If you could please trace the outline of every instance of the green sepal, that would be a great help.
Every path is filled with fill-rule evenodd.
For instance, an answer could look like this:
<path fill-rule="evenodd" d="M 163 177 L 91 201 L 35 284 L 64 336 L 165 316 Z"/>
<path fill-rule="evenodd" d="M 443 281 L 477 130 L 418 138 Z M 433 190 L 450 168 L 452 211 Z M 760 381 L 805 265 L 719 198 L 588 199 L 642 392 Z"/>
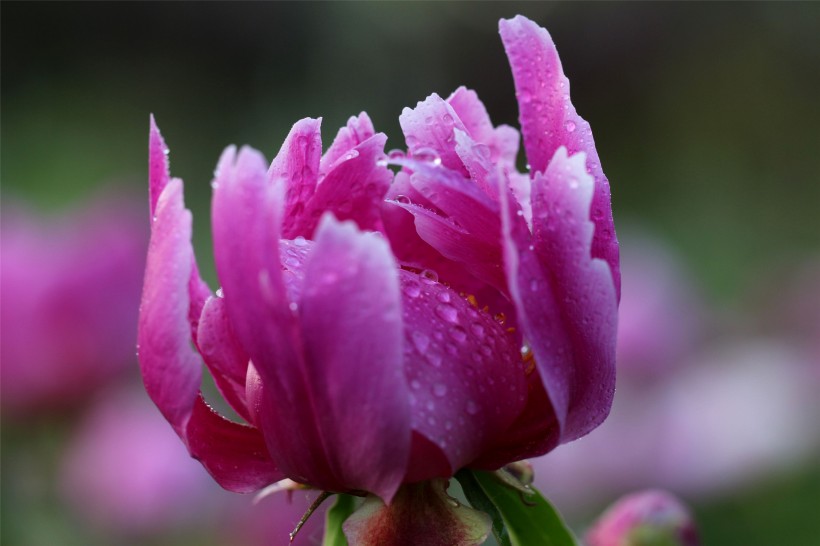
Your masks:
<path fill-rule="evenodd" d="M 342 525 L 347 518 L 355 511 L 357 503 L 355 496 L 344 494 L 338 494 L 336 500 L 333 505 L 326 513 L 326 518 L 325 531 L 322 544 L 324 546 L 348 546 L 347 540 L 343 532 Z"/>
<path fill-rule="evenodd" d="M 493 522 L 493 533 L 501 546 L 581 546 L 554 508 L 536 489 L 529 487 L 527 494 L 492 473 L 474 470 L 462 470 L 456 476 L 463 489 L 468 500 L 475 508 L 489 514 Z"/>

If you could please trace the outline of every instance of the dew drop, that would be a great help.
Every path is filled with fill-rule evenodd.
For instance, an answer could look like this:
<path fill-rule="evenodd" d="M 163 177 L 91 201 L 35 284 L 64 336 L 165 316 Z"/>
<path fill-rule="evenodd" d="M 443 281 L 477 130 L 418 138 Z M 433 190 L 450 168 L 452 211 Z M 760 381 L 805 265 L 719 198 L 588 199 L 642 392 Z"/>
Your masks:
<path fill-rule="evenodd" d="M 220 298 L 224 298 L 224 293 L 222 288 L 220 287 L 216 292 L 216 297 Z"/>
<path fill-rule="evenodd" d="M 398 203 L 407 205 L 412 204 L 411 200 L 408 196 L 404 195 L 399 195 L 395 198 Z"/>
<path fill-rule="evenodd" d="M 406 283 L 403 288 L 404 294 L 411 298 L 416 298 L 420 295 L 421 289 L 420 285 L 414 280 L 411 280 Z"/>
<path fill-rule="evenodd" d="M 527 91 L 526 90 L 522 90 L 519 94 L 518 92 L 518 98 L 520 102 L 524 104 L 528 104 L 531 102 L 532 98 L 531 94 Z"/>
<path fill-rule="evenodd" d="M 427 284 L 433 284 L 438 282 L 438 274 L 434 270 L 426 269 L 420 273 L 422 281 Z"/>
<path fill-rule="evenodd" d="M 440 383 L 436 383 L 433 388 L 433 392 L 436 396 L 440 397 L 444 397 L 447 394 L 448 390 L 446 385 Z"/>
<path fill-rule="evenodd" d="M 458 321 L 458 312 L 455 307 L 449 304 L 438 304 L 435 310 L 437 315 L 442 319 L 448 322 L 455 323 Z"/>
<path fill-rule="evenodd" d="M 419 390 L 421 387 L 421 382 L 415 379 L 411 381 L 411 387 L 416 390 Z"/>
<path fill-rule="evenodd" d="M 530 281 L 530 289 L 533 293 L 534 292 L 538 291 L 539 285 L 538 281 L 534 279 Z"/>
<path fill-rule="evenodd" d="M 467 339 L 467 334 L 465 330 L 460 326 L 456 325 L 450 330 L 450 334 L 452 338 L 459 342 L 463 342 Z"/>
<path fill-rule="evenodd" d="M 305 246 L 307 243 L 305 237 L 301 236 L 297 236 L 293 241 L 294 245 L 300 247 Z"/>
<path fill-rule="evenodd" d="M 472 400 L 467 401 L 466 409 L 467 413 L 471 415 L 475 415 L 479 412 L 479 408 L 477 404 Z"/>
<path fill-rule="evenodd" d="M 447 303 L 451 301 L 451 298 L 448 292 L 440 292 L 437 297 L 438 300 L 443 303 Z"/>
<path fill-rule="evenodd" d="M 442 361 L 442 356 L 435 352 L 432 352 L 427 355 L 427 359 L 430 364 L 437 368 L 441 367 Z"/>
<path fill-rule="evenodd" d="M 298 310 L 298 305 L 296 302 L 293 302 L 289 303 L 289 309 L 293 312 L 299 311 Z"/>
<path fill-rule="evenodd" d="M 485 330 L 482 324 L 476 322 L 472 324 L 471 325 L 471 330 L 474 335 L 481 337 L 483 337 Z"/>
<path fill-rule="evenodd" d="M 417 149 L 413 154 L 413 157 L 418 160 L 433 164 L 435 166 L 441 165 L 441 159 L 437 151 L 431 148 L 427 147 Z"/>
<path fill-rule="evenodd" d="M 391 160 L 397 160 L 404 159 L 406 156 L 404 151 L 400 149 L 391 149 L 387 154 L 388 159 Z"/>
<path fill-rule="evenodd" d="M 473 152 L 481 158 L 485 160 L 490 160 L 491 156 L 491 152 L 489 147 L 487 145 L 478 143 L 480 144 L 475 144 L 472 148 Z"/>
<path fill-rule="evenodd" d="M 414 331 L 411 336 L 412 337 L 412 341 L 415 347 L 419 352 L 424 353 L 429 346 L 430 340 L 428 336 L 422 332 L 418 331 Z"/>
<path fill-rule="evenodd" d="M 566 122 L 565 127 L 568 132 L 573 132 L 576 128 L 576 124 L 574 121 L 570 120 Z"/>

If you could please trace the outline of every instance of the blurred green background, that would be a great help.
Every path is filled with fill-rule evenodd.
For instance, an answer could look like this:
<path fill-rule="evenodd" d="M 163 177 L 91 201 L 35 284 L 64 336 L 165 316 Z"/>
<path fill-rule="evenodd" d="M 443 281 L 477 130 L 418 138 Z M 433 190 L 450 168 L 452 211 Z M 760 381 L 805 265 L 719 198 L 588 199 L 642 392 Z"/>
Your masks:
<path fill-rule="evenodd" d="M 477 90 L 495 123 L 518 125 L 513 83 L 497 32 L 497 19 L 522 13 L 549 29 L 558 47 L 578 112 L 591 123 L 602 162 L 611 182 L 616 223 L 645 225 L 679 251 L 711 300 L 730 306 L 747 299 L 761 278 L 820 253 L 820 5 L 816 3 L 468 3 L 464 2 L 262 3 L 2 3 L 2 195 L 33 202 L 46 210 L 60 210 L 81 202 L 102 185 L 121 185 L 146 202 L 148 114 L 153 112 L 170 148 L 172 173 L 186 180 L 186 201 L 194 213 L 197 252 L 206 277 L 215 286 L 209 243 L 209 183 L 220 152 L 228 144 L 250 144 L 272 159 L 292 124 L 300 118 L 322 116 L 326 144 L 348 117 L 366 109 L 377 128 L 389 135 L 387 149 L 404 146 L 397 115 L 434 91 L 445 96 L 462 84 Z M 695 505 L 707 545 L 820 544 L 815 515 L 820 494 L 820 470 L 813 468 L 753 486 L 738 495 Z M 3 497 L 3 527 L 10 525 L 7 505 L 15 500 Z"/>

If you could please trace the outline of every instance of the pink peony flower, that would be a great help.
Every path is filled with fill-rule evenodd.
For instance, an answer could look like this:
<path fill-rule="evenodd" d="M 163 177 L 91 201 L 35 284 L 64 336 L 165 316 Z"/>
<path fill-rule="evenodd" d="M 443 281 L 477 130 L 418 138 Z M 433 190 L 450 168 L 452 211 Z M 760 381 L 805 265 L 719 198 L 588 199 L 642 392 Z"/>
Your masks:
<path fill-rule="evenodd" d="M 671 495 L 662 491 L 649 490 L 633 494 L 622 498 L 606 511 L 587 534 L 586 541 L 589 546 L 638 546 L 652 544 L 675 546 L 698 546 L 700 543 L 693 519 L 688 509 L 677 499 Z"/>
<path fill-rule="evenodd" d="M 351 119 L 322 156 L 319 120 L 306 119 L 296 123 L 269 169 L 261 154 L 249 148 L 226 148 L 215 172 L 212 218 L 216 267 L 222 287 L 213 295 L 199 277 L 191 243 L 191 216 L 183 205 L 182 182 L 169 176 L 164 142 L 152 121 L 150 141 L 150 199 L 153 221 L 139 325 L 139 354 L 147 391 L 191 451 L 225 489 L 251 492 L 285 477 L 327 491 L 372 493 L 389 504 L 403 484 L 449 477 L 463 467 L 491 469 L 522 458 L 542 454 L 595 428 L 607 416 L 613 396 L 619 252 L 612 222 L 608 183 L 601 169 L 588 124 L 576 114 L 555 48 L 547 31 L 521 16 L 500 22 L 501 35 L 513 70 L 530 175 L 516 172 L 517 132 L 508 126 L 494 127 L 476 94 L 462 87 L 445 100 L 434 94 L 400 117 L 409 152 L 384 155 L 385 135 L 376 132 L 365 113 Z M 248 425 L 228 421 L 209 408 L 199 393 L 203 359 L 223 395 Z M 394 178 L 389 162 L 404 168 Z M 420 488 L 427 494 L 439 495 L 438 487 Z"/>
<path fill-rule="evenodd" d="M 2 405 L 4 416 L 61 409 L 81 401 L 98 387 L 133 364 L 140 285 L 140 271 L 143 267 L 147 237 L 141 213 L 121 200 L 105 198 L 56 220 L 44 220 L 22 210 L 4 207 L 2 229 L 2 274 L 0 278 L 0 330 L 0 364 L 2 372 Z"/>

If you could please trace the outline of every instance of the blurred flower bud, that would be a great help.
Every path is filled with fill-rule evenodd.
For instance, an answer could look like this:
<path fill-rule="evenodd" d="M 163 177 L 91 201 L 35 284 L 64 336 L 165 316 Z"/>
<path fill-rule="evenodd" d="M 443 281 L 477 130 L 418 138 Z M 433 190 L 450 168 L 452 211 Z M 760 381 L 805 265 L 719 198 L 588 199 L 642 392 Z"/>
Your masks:
<path fill-rule="evenodd" d="M 691 513 L 678 499 L 668 493 L 657 490 L 647 490 L 623 497 L 606 511 L 587 534 L 586 541 L 589 546 L 698 546 L 700 543 Z"/>

